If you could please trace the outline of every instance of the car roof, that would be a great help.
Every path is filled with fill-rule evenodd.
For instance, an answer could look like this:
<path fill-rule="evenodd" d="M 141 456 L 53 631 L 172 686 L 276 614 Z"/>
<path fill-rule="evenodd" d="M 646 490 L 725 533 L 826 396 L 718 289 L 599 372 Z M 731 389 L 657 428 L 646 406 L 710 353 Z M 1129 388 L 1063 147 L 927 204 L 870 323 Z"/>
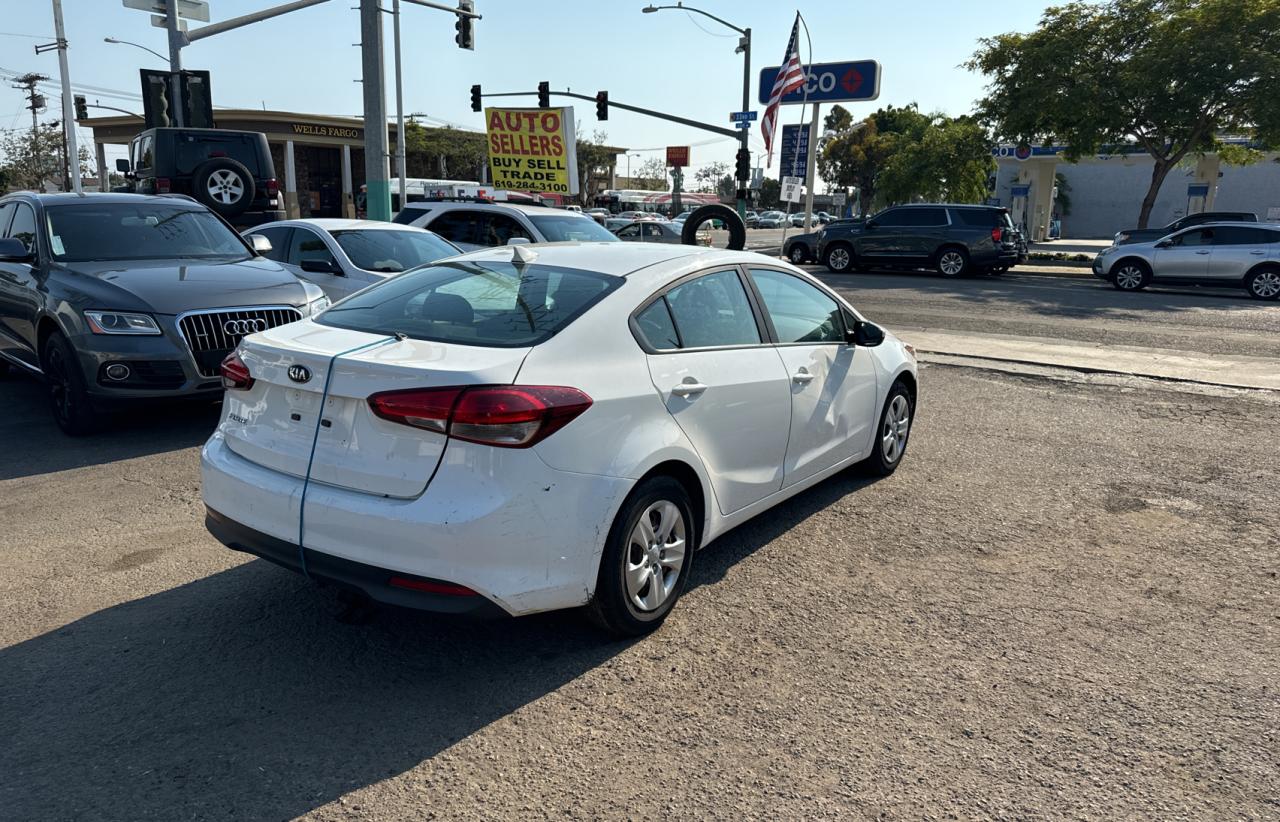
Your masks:
<path fill-rule="evenodd" d="M 117 192 L 86 192 L 82 193 L 68 192 L 47 193 L 28 191 L 17 191 L 4 195 L 0 199 L 19 198 L 35 201 L 43 205 L 57 205 L 78 202 L 103 203 L 138 202 L 171 203 L 183 203 L 204 208 L 195 200 L 186 196 L 162 195 L 151 195 Z"/>
<path fill-rule="evenodd" d="M 517 211 L 529 215 L 544 215 L 548 214 L 571 215 L 587 219 L 583 213 L 564 209 L 538 205 L 533 205 L 500 201 L 488 202 L 482 202 L 451 200 L 441 200 L 437 201 L 407 202 L 403 208 L 426 211 L 441 208 L 454 208 L 487 209 L 493 208 Z"/>
<path fill-rule="evenodd" d="M 675 262 L 707 265 L 727 265 L 740 263 L 779 264 L 778 260 L 753 252 L 724 250 L 676 244 L 604 242 L 562 242 L 564 243 L 522 244 L 518 247 L 536 253 L 535 264 L 593 271 L 612 276 L 625 277 L 655 265 Z M 465 254 L 452 260 L 466 259 L 509 262 L 514 256 L 513 246 L 498 246 Z"/>
<path fill-rule="evenodd" d="M 1273 231 L 1280 231 L 1280 224 L 1274 223 L 1249 221 L 1229 220 L 1215 220 L 1209 222 L 1186 227 L 1174 233 L 1180 233 L 1216 227 L 1227 227 L 1260 228 Z"/>
<path fill-rule="evenodd" d="M 278 227 L 308 226 L 321 229 L 329 232 L 347 230 L 397 230 L 420 231 L 425 230 L 411 226 L 382 221 L 338 218 L 302 218 L 269 222 L 254 226 L 245 232 L 248 233 L 258 229 Z"/>

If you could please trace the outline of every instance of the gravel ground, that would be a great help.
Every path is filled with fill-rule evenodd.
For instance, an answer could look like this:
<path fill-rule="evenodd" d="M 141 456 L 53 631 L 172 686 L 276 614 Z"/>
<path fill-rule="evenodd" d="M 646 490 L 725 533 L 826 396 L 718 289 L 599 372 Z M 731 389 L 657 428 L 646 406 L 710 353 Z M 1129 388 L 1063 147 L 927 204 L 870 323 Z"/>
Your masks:
<path fill-rule="evenodd" d="M 388 609 L 353 624 L 336 599 L 276 567 L 222 550 L 201 528 L 196 449 L 214 419 L 204 411 L 146 416 L 107 437 L 75 444 L 54 434 L 30 382 L 0 383 L 0 704 L 0 817 L 14 820 L 560 818 L 1280 818 L 1280 632 L 1276 436 L 1280 407 L 1274 395 L 1176 389 L 1149 382 L 1006 374 L 933 364 L 922 372 L 923 407 L 904 468 L 879 483 L 838 476 L 733 532 L 698 556 L 692 588 L 661 632 L 638 643 L 608 642 L 568 614 L 477 624 Z"/>

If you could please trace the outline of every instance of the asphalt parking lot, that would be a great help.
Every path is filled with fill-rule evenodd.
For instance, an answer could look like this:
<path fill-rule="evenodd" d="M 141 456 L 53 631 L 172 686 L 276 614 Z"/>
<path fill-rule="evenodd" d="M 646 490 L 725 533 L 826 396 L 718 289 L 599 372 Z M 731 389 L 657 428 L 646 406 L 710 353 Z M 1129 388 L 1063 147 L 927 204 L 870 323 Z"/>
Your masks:
<path fill-rule="evenodd" d="M 661 632 L 640 642 L 610 642 L 568 613 L 478 624 L 389 609 L 362 616 L 288 572 L 225 550 L 203 532 L 196 450 L 216 421 L 214 408 L 164 409 L 125 420 L 115 432 L 79 442 L 62 438 L 48 418 L 37 384 L 19 377 L 0 381 L 0 740 L 0 815 L 14 819 L 342 819 L 566 817 L 1025 817 L 1268 818 L 1280 814 L 1280 682 L 1275 434 L 1280 418 L 1277 395 L 1043 369 L 1023 374 L 931 363 L 922 370 L 922 406 L 907 460 L 896 476 L 877 482 L 840 475 L 736 530 L 697 556 L 692 588 Z"/>

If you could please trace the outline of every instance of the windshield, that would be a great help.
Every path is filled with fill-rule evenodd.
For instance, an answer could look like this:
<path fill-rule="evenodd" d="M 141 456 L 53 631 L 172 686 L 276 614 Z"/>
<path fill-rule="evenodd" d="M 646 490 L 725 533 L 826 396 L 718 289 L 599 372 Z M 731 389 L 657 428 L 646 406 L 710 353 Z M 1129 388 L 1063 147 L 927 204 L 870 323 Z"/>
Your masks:
<path fill-rule="evenodd" d="M 424 231 L 415 231 L 380 229 L 332 230 L 331 235 L 357 268 L 369 271 L 385 273 L 401 272 L 446 257 L 461 253 L 458 248 L 437 235 Z"/>
<path fill-rule="evenodd" d="M 316 318 L 320 324 L 378 334 L 403 334 L 421 340 L 494 347 L 521 347 L 535 345 L 554 335 L 624 281 L 620 278 L 581 270 L 531 264 L 517 267 L 508 262 L 475 262 L 463 260 L 427 266 L 387 280 L 348 297 Z"/>
<path fill-rule="evenodd" d="M 543 236 L 547 242 L 576 241 L 584 242 L 593 241 L 617 241 L 617 237 L 594 220 L 586 217 L 562 215 L 529 216 L 534 225 Z"/>
<path fill-rule="evenodd" d="M 239 236 L 209 211 L 177 203 L 129 202 L 53 206 L 46 209 L 47 228 L 54 259 L 67 262 L 88 261 L 174 259 L 224 259 L 245 260 L 252 256 Z"/>

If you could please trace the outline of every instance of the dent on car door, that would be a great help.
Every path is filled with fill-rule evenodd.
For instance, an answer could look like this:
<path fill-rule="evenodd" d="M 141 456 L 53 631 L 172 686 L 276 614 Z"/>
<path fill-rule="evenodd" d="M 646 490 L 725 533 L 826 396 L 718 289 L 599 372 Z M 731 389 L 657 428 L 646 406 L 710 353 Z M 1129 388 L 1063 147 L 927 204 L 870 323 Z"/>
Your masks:
<path fill-rule="evenodd" d="M 750 275 L 776 339 L 778 353 L 789 376 L 792 405 L 789 442 L 786 453 L 784 487 L 806 479 L 846 459 L 864 452 L 869 446 L 877 411 L 877 380 L 872 352 L 848 344 L 841 306 L 835 298 L 805 280 L 787 272 L 764 268 L 751 268 Z"/>
<path fill-rule="evenodd" d="M 646 342 L 651 379 L 668 409 L 703 461 L 721 512 L 729 515 L 781 489 L 791 413 L 790 382 L 775 348 L 765 343 L 737 268 L 727 268 L 686 280 L 665 292 L 636 315 L 636 324 Z"/>
<path fill-rule="evenodd" d="M 4 222 L 9 223 L 7 230 L 0 232 L 0 236 L 20 240 L 26 248 L 36 254 L 36 258 L 28 262 L 0 262 L 0 330 L 7 339 L 0 342 L 8 355 L 32 366 L 37 366 L 35 320 L 40 308 L 40 293 L 38 289 L 39 261 L 39 246 L 35 210 L 27 203 L 15 203 L 11 213 L 4 215 Z"/>

